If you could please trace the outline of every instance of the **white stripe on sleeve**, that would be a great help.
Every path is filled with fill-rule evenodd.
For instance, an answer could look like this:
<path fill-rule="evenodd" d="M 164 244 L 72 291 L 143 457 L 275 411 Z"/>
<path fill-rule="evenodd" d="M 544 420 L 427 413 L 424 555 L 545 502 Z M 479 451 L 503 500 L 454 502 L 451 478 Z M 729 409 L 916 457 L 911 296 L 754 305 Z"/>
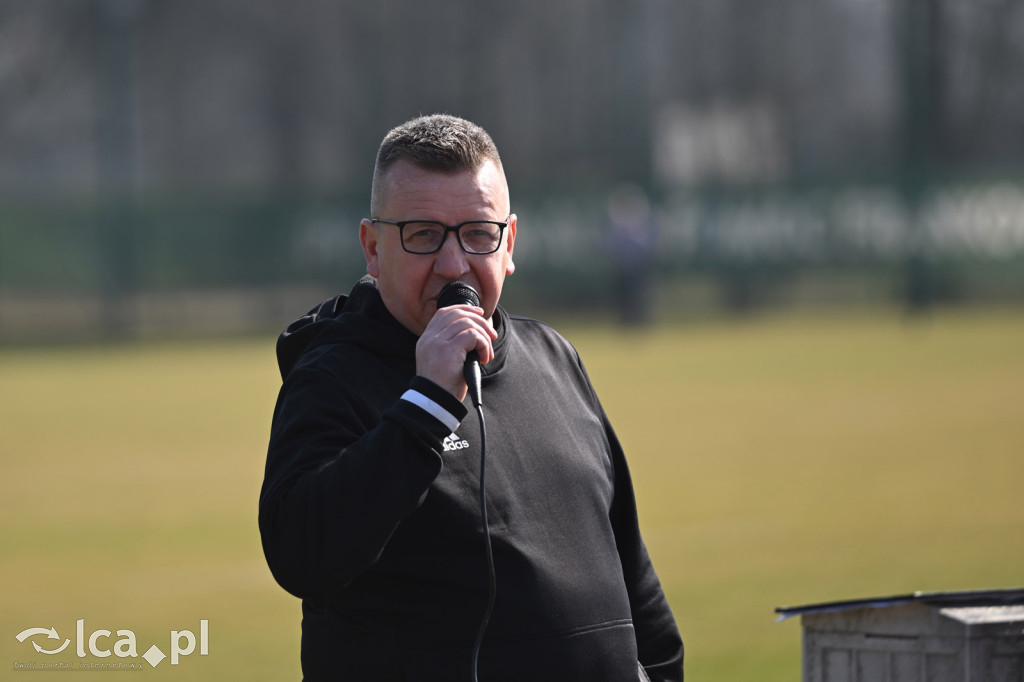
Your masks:
<path fill-rule="evenodd" d="M 405 392 L 400 399 L 413 403 L 433 416 L 440 421 L 453 432 L 458 428 L 460 421 L 454 416 L 439 404 L 428 397 L 417 391 L 410 389 Z"/>

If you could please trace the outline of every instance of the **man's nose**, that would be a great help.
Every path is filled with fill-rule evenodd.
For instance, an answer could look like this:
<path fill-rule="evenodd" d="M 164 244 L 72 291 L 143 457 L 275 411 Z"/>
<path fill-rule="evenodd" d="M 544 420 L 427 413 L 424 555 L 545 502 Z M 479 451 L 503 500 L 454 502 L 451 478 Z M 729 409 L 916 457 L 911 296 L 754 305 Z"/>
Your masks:
<path fill-rule="evenodd" d="M 468 268 L 467 256 L 458 241 L 457 236 L 453 231 L 446 234 L 440 249 L 435 256 L 435 264 L 434 269 L 437 274 L 448 277 L 455 278 L 467 272 Z"/>

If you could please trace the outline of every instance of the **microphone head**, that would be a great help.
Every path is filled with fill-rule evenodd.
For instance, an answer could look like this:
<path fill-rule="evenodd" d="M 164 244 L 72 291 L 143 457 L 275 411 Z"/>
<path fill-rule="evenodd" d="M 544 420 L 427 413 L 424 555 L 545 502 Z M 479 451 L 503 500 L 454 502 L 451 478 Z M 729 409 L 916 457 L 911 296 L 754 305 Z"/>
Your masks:
<path fill-rule="evenodd" d="M 437 307 L 440 308 L 456 305 L 468 305 L 480 307 L 480 297 L 477 291 L 471 286 L 459 280 L 455 280 L 444 285 L 439 293 L 437 301 Z"/>

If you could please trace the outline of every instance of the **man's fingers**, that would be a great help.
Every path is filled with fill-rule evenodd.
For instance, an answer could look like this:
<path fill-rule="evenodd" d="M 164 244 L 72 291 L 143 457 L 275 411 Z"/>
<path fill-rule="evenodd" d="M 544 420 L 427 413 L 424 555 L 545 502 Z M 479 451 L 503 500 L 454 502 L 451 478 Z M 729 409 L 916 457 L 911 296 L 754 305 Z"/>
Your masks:
<path fill-rule="evenodd" d="M 465 305 L 446 307 L 438 310 L 428 324 L 417 344 L 416 358 L 417 362 L 417 373 L 445 388 L 461 400 L 465 394 L 465 382 L 463 378 L 463 368 L 467 354 L 475 350 L 481 363 L 485 364 L 494 358 L 492 342 L 498 335 L 484 317 L 482 308 Z"/>
<path fill-rule="evenodd" d="M 497 338 L 497 333 L 481 315 L 483 311 L 479 308 L 468 306 L 453 306 L 449 308 L 441 309 L 429 326 L 434 326 L 435 320 L 438 325 L 437 337 L 440 342 L 453 344 L 468 352 L 476 350 L 482 362 L 489 361 L 494 353 L 490 343 Z M 466 311 L 472 311 L 472 314 L 465 314 Z M 464 311 L 458 309 L 463 307 Z"/>

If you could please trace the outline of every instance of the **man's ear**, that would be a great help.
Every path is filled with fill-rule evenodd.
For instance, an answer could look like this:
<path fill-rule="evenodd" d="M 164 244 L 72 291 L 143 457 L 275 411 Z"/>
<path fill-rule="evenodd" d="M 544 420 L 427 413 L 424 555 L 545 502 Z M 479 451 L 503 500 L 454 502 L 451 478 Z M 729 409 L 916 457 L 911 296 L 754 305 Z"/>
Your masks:
<path fill-rule="evenodd" d="M 513 214 L 508 218 L 506 250 L 506 276 L 512 274 L 516 268 L 512 258 L 515 244 L 517 220 L 517 216 Z"/>
<path fill-rule="evenodd" d="M 378 232 L 375 224 L 368 219 L 363 219 L 360 223 L 359 237 L 363 249 L 366 262 L 366 269 L 367 273 L 375 278 L 379 276 Z"/>

